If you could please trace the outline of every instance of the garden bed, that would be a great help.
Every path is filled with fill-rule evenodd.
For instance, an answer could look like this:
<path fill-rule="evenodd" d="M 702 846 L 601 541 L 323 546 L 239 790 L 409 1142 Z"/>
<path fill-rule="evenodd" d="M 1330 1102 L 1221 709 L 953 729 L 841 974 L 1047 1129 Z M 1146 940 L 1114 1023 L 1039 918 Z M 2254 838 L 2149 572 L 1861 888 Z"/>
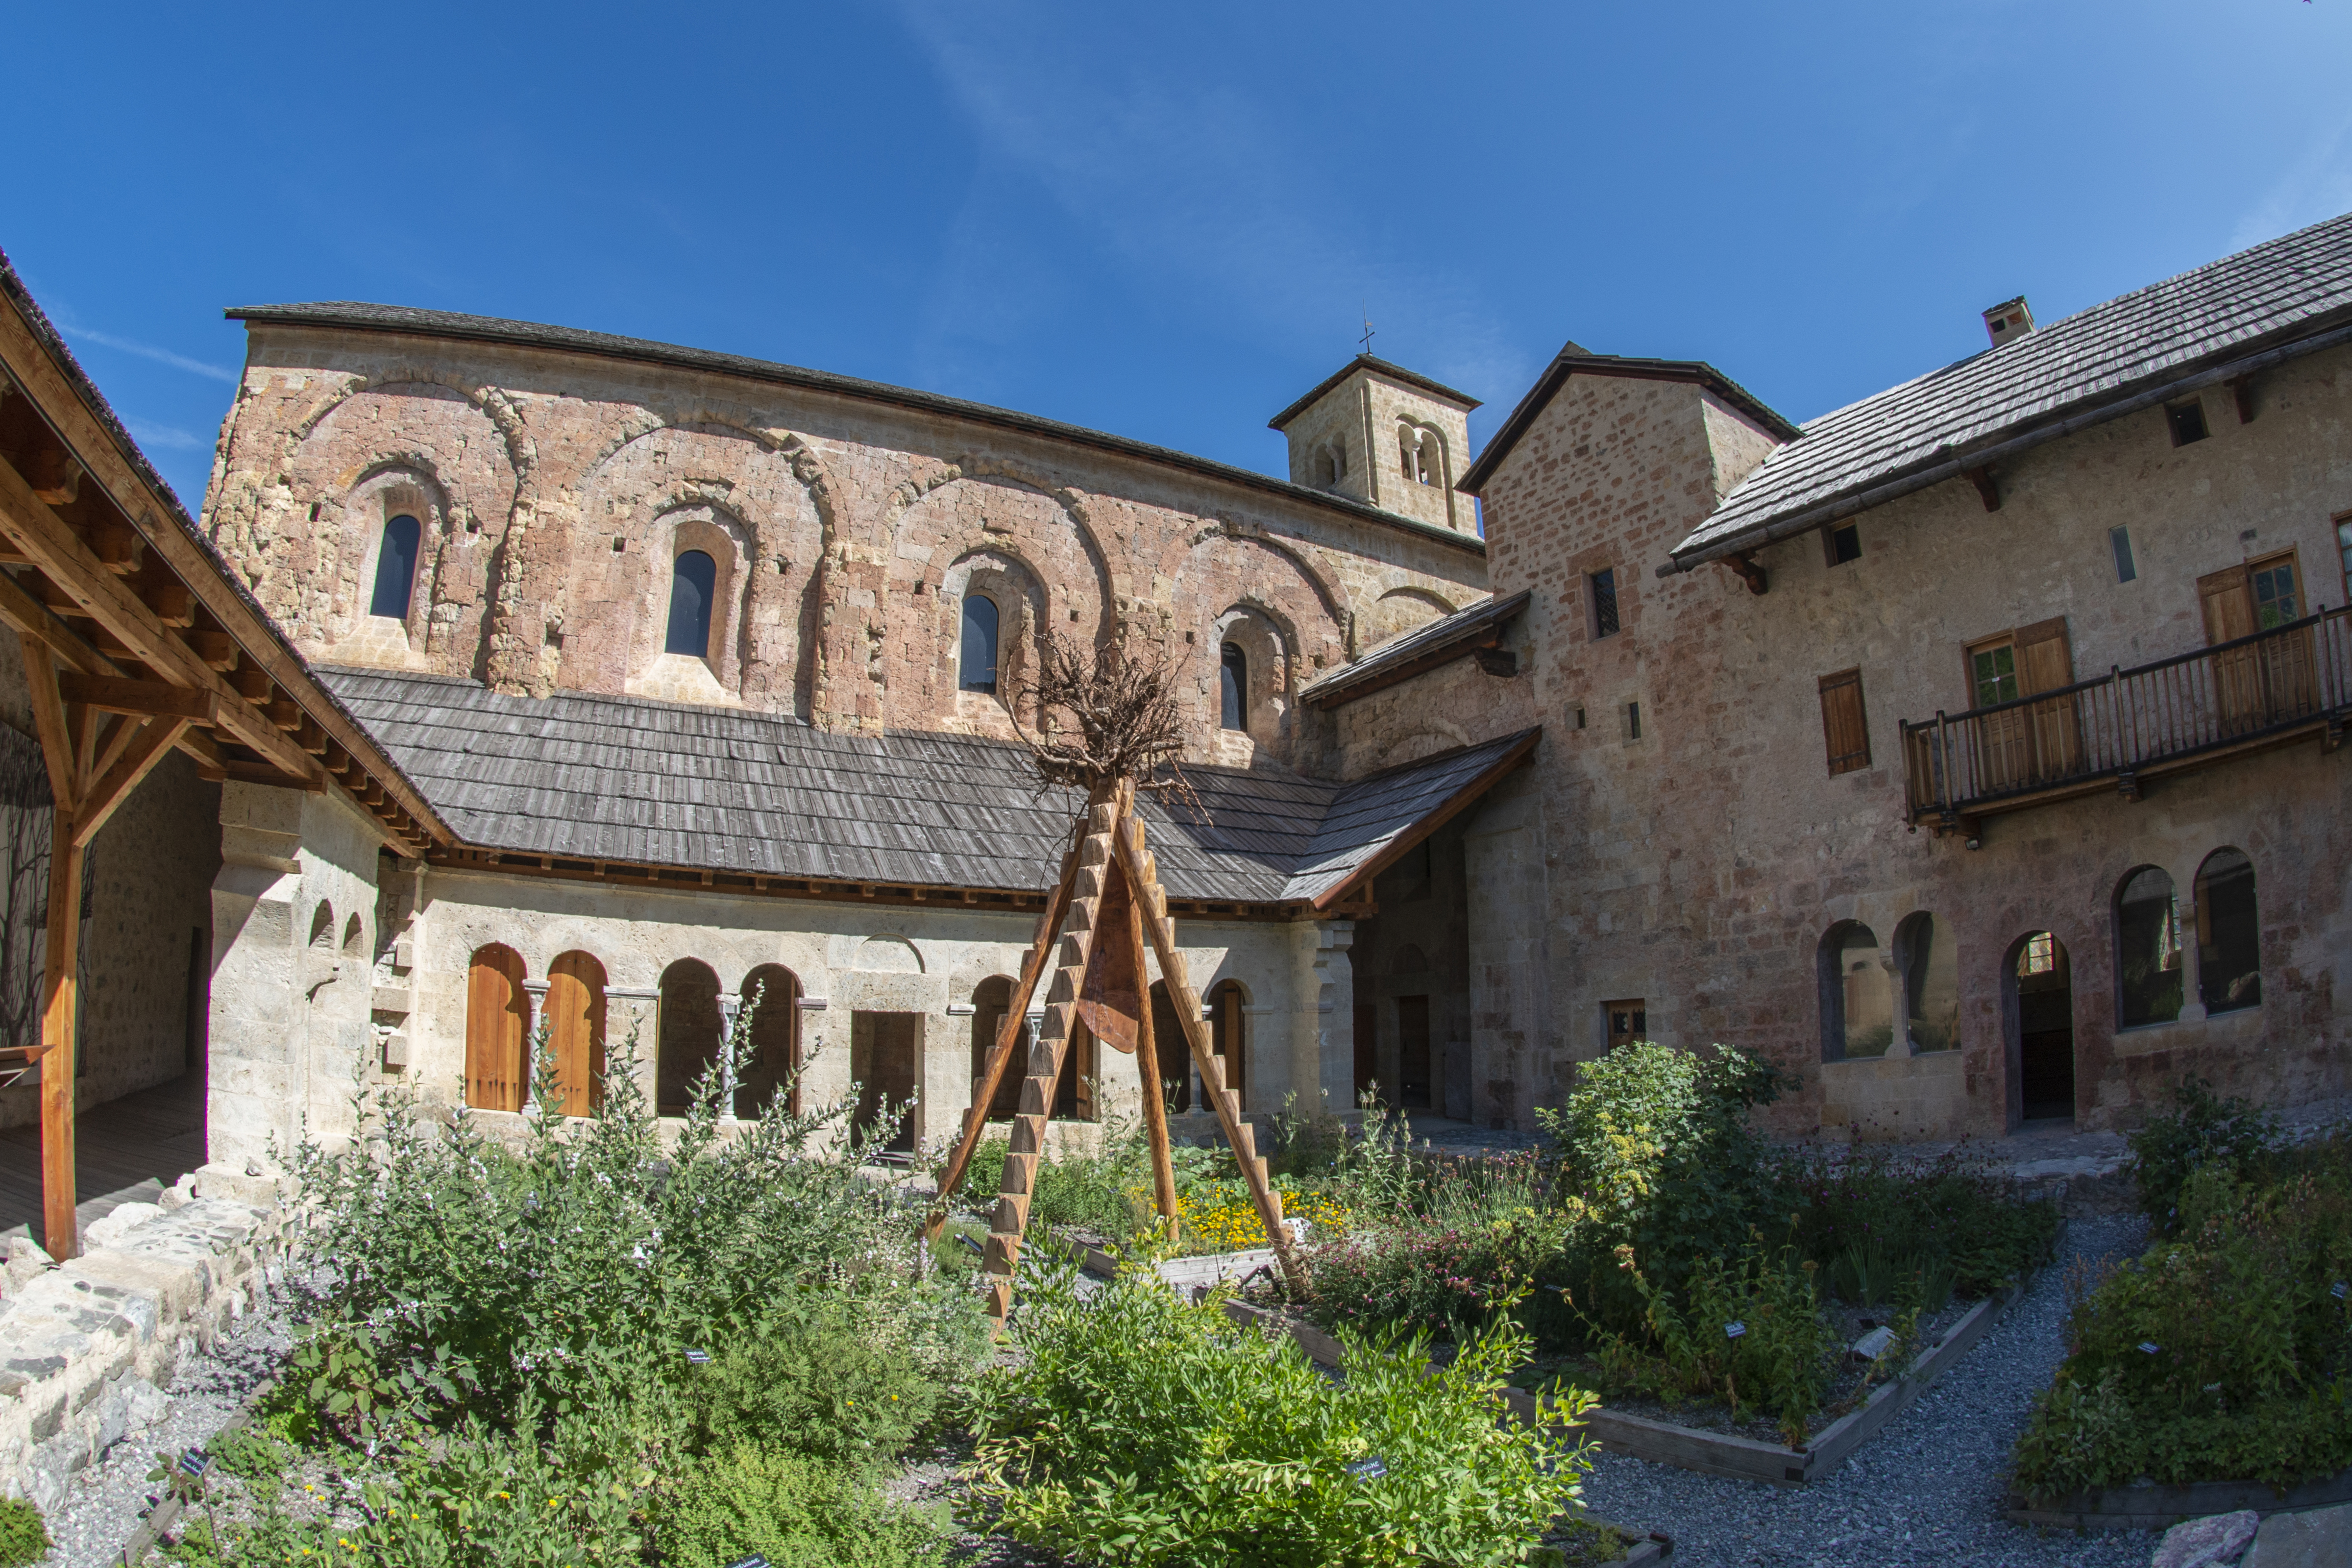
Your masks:
<path fill-rule="evenodd" d="M 2216 1481 L 2171 1486 L 2154 1485 L 2098 1489 L 2074 1493 L 2037 1504 L 2020 1493 L 2011 1492 L 2003 1515 L 2014 1523 L 2067 1529 L 2159 1530 L 2190 1519 L 2249 1510 L 2263 1514 L 2301 1511 L 2352 1502 L 2352 1468 L 2285 1489 L 2258 1481 Z"/>

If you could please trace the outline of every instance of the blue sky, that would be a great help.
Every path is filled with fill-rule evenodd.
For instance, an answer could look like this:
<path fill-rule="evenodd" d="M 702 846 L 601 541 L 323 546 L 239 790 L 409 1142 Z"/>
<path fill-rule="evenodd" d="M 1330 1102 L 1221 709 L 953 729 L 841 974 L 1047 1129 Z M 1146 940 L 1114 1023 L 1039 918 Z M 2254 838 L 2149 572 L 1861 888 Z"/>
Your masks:
<path fill-rule="evenodd" d="M 1285 459 L 1265 419 L 1351 354 L 1368 310 L 1377 352 L 1487 399 L 1472 429 L 1482 441 L 1565 338 L 1607 353 L 1706 359 L 1800 420 L 1982 347 L 1979 309 L 2023 291 L 2044 321 L 2352 206 L 2352 8 L 2344 0 L 1797 5 L 1103 4 L 901 0 L 814 6 L 29 6 L 11 17 L 12 79 L 0 110 L 13 174 L 0 198 L 0 240 L 164 473 L 195 506 L 243 348 L 226 305 L 342 297 L 546 321 L 772 358 L 1016 407 L 1276 472 Z"/>

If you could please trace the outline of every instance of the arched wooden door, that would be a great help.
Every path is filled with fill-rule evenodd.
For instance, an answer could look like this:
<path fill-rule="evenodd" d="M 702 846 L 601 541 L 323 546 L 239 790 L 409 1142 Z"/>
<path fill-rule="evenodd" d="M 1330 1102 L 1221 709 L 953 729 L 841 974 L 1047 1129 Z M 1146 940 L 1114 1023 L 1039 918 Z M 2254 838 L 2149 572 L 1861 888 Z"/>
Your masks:
<path fill-rule="evenodd" d="M 469 967 L 466 1037 L 466 1092 L 469 1108 L 519 1112 L 524 1105 L 529 1085 L 523 1048 L 529 1027 L 528 998 L 523 987 L 525 967 L 520 955 L 502 944 L 491 944 L 476 952 Z"/>
<path fill-rule="evenodd" d="M 551 966 L 543 1015 L 557 1074 L 560 1109 L 566 1116 L 589 1117 L 601 1104 L 605 1062 L 605 969 L 594 956 L 577 951 L 562 953 Z"/>

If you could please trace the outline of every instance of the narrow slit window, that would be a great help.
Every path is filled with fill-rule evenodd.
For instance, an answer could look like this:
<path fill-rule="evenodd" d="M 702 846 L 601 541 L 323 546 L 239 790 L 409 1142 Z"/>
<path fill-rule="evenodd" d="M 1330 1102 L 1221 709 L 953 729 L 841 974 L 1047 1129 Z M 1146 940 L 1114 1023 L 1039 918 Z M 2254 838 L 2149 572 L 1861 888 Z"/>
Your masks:
<path fill-rule="evenodd" d="M 714 558 L 703 551 L 691 550 L 681 552 L 674 562 L 672 588 L 664 651 L 706 658 L 709 656 L 712 606 L 716 583 L 716 563 Z"/>
<path fill-rule="evenodd" d="M 1245 654 L 1238 645 L 1227 642 L 1221 648 L 1220 697 L 1220 724 L 1224 730 L 1244 731 L 1246 727 L 1247 666 Z"/>
<path fill-rule="evenodd" d="M 1638 741 L 1643 737 L 1642 710 L 1639 700 L 1627 702 L 1626 709 L 1628 740 Z"/>
<path fill-rule="evenodd" d="M 405 620 L 411 605 L 421 531 L 417 518 L 402 513 L 386 521 L 381 543 L 369 614 Z"/>
<path fill-rule="evenodd" d="M 1000 610 L 992 600 L 980 594 L 967 594 L 962 600 L 960 671 L 961 690 L 993 695 L 996 691 L 999 647 Z"/>
<path fill-rule="evenodd" d="M 1619 605 L 1613 572 L 1612 568 L 1591 574 L 1589 580 L 1592 621 L 1592 635 L 1597 639 L 1616 635 L 1620 629 Z"/>
<path fill-rule="evenodd" d="M 2118 584 L 2135 581 L 2137 574 L 2135 554 L 2127 526 L 2119 525 L 2109 530 L 2109 537 Z"/>

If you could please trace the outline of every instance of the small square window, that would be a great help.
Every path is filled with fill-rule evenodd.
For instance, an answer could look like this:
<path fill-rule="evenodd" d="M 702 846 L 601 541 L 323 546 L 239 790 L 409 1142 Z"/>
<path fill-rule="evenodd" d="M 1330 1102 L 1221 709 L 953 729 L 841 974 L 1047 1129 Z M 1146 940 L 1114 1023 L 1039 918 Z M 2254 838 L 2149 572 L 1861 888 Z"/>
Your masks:
<path fill-rule="evenodd" d="M 1593 636 L 1596 639 L 1616 635 L 1620 629 L 1619 605 L 1612 568 L 1591 574 L 1589 579 Z"/>
<path fill-rule="evenodd" d="M 2127 527 L 2120 525 L 2108 530 L 2117 582 L 2122 584 L 2133 582 L 2137 575 L 2135 556 Z"/>
<path fill-rule="evenodd" d="M 2173 445 L 2179 447 L 2203 439 L 2209 434 L 2200 401 L 2192 401 L 2167 406 L 2166 414 Z"/>
<path fill-rule="evenodd" d="M 1826 538 L 1829 564 L 1833 566 L 1859 560 L 1862 552 L 1857 523 L 1848 523 L 1829 530 Z"/>
<path fill-rule="evenodd" d="M 1612 1051 L 1622 1046 L 1648 1037 L 1644 999 L 1633 998 L 1609 1001 L 1602 1004 L 1606 1048 Z"/>
<path fill-rule="evenodd" d="M 1587 727 L 1587 718 L 1586 710 L 1580 706 L 1572 710 L 1572 728 L 1580 731 Z M 2352 551 L 2352 545 L 2347 545 L 2347 551 Z M 2352 529 L 2352 524 L 2347 527 Z"/>

